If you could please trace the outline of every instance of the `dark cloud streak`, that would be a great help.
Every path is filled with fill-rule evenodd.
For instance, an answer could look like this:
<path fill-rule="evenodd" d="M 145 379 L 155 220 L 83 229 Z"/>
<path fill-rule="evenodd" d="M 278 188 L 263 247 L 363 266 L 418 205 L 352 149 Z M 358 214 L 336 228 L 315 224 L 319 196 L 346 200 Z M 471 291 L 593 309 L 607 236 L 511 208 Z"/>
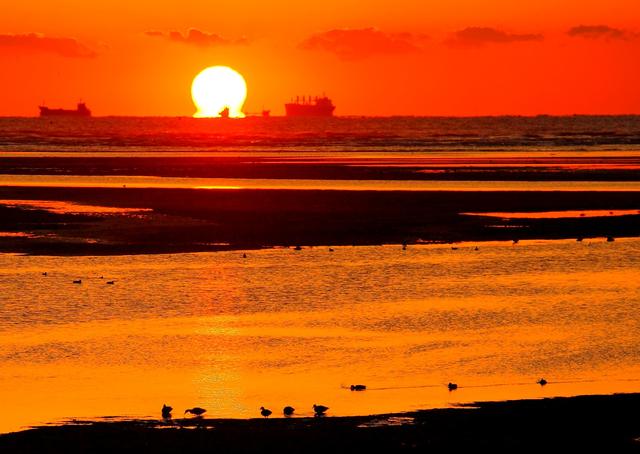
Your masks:
<path fill-rule="evenodd" d="M 12 51 L 36 53 L 49 53 L 68 58 L 93 58 L 98 54 L 74 38 L 60 37 L 49 37 L 34 33 L 27 34 L 0 34 L 0 49 Z"/>
<path fill-rule="evenodd" d="M 345 60 L 357 60 L 379 55 L 401 55 L 420 51 L 422 43 L 429 38 L 424 35 L 416 35 L 409 33 L 387 33 L 374 28 L 365 28 L 361 29 L 336 29 L 314 34 L 301 43 L 300 47 L 309 50 L 319 50 L 332 53 Z"/>
<path fill-rule="evenodd" d="M 492 44 L 503 44 L 540 41 L 544 40 L 543 34 L 514 34 L 493 28 L 487 27 L 469 27 L 454 33 L 455 34 L 445 43 L 451 46 L 468 47 L 477 47 Z"/>
<path fill-rule="evenodd" d="M 245 37 L 237 40 L 231 40 L 224 38 L 218 34 L 205 32 L 195 29 L 190 29 L 184 34 L 178 31 L 170 31 L 166 33 L 159 31 L 148 31 L 144 34 L 150 37 L 157 37 L 166 39 L 172 42 L 174 42 L 201 47 L 208 47 L 234 45 L 243 45 L 248 43 Z"/>
<path fill-rule="evenodd" d="M 612 28 L 606 25 L 580 25 L 570 29 L 567 34 L 572 37 L 579 37 L 591 39 L 605 39 L 624 40 L 632 38 L 633 34 L 621 29 Z"/>

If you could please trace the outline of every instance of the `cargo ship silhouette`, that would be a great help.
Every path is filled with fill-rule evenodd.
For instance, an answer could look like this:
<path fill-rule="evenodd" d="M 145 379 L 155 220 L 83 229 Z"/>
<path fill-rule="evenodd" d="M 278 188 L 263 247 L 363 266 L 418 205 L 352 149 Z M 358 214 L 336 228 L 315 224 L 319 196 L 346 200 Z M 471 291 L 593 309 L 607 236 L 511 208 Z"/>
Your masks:
<path fill-rule="evenodd" d="M 285 104 L 286 115 L 295 117 L 299 116 L 306 117 L 328 117 L 332 116 L 335 109 L 335 107 L 330 99 L 325 96 L 312 98 L 311 96 L 307 97 L 302 97 L 302 99 L 298 96 L 295 100 Z"/>
<path fill-rule="evenodd" d="M 44 106 L 39 106 L 40 112 L 40 117 L 62 116 L 77 117 L 91 117 L 91 111 L 87 107 L 85 103 L 78 103 L 76 110 L 64 109 L 52 109 L 48 107 Z"/>

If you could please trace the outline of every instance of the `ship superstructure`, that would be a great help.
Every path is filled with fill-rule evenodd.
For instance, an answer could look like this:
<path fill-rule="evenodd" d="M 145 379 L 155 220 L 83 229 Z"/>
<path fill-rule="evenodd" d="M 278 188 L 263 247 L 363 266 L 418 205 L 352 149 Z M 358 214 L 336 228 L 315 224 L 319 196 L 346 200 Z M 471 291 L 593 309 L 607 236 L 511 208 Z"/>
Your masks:
<path fill-rule="evenodd" d="M 303 96 L 302 98 L 298 96 L 295 100 L 285 104 L 286 116 L 319 117 L 332 117 L 335 107 L 330 99 L 325 96 L 319 97 Z"/>

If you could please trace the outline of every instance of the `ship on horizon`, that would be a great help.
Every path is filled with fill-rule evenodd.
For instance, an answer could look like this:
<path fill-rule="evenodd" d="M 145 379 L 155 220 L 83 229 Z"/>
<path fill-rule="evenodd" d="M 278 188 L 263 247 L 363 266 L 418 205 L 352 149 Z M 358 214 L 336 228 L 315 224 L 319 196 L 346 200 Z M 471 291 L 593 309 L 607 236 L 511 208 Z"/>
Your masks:
<path fill-rule="evenodd" d="M 40 117 L 64 116 L 71 117 L 91 117 L 91 111 L 87 107 L 85 103 L 78 103 L 75 110 L 58 108 L 54 109 L 44 106 L 39 106 L 40 112 Z"/>
<path fill-rule="evenodd" d="M 286 116 L 318 117 L 331 117 L 336 107 L 327 96 L 317 97 L 301 97 L 297 96 L 295 100 L 285 104 Z"/>

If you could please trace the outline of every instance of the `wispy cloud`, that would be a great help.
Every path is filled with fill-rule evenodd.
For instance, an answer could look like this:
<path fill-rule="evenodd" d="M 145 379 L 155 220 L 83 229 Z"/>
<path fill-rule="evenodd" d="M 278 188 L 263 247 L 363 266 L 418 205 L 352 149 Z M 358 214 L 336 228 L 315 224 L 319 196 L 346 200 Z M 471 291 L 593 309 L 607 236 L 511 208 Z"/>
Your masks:
<path fill-rule="evenodd" d="M 227 39 L 215 33 L 204 32 L 197 29 L 190 29 L 185 33 L 174 31 L 165 32 L 159 31 L 148 31 L 144 33 L 148 36 L 153 37 L 163 38 L 168 40 L 174 42 L 203 47 L 210 47 L 217 46 L 247 44 L 248 42 L 246 38 L 242 38 L 234 40 Z"/>
<path fill-rule="evenodd" d="M 300 44 L 303 49 L 326 51 L 332 53 L 345 60 L 352 60 L 361 59 L 377 55 L 383 55 L 404 54 L 419 51 L 423 42 L 429 39 L 424 35 L 417 35 L 409 33 L 387 33 L 374 28 L 364 28 L 362 29 L 336 29 L 314 34 Z"/>
<path fill-rule="evenodd" d="M 605 25 L 580 25 L 570 29 L 567 34 L 572 37 L 579 37 L 591 39 L 626 40 L 638 36 L 625 30 L 615 28 Z"/>
<path fill-rule="evenodd" d="M 509 33 L 498 29 L 487 27 L 468 27 L 453 34 L 451 38 L 446 41 L 447 45 L 466 47 L 477 47 L 492 44 L 502 44 L 526 42 L 541 41 L 545 38 L 542 34 L 521 34 Z"/>
<path fill-rule="evenodd" d="M 35 33 L 29 33 L 27 34 L 0 34 L 0 49 L 25 53 L 50 53 L 69 58 L 91 58 L 96 57 L 97 53 L 75 39 L 66 37 L 50 37 Z"/>

